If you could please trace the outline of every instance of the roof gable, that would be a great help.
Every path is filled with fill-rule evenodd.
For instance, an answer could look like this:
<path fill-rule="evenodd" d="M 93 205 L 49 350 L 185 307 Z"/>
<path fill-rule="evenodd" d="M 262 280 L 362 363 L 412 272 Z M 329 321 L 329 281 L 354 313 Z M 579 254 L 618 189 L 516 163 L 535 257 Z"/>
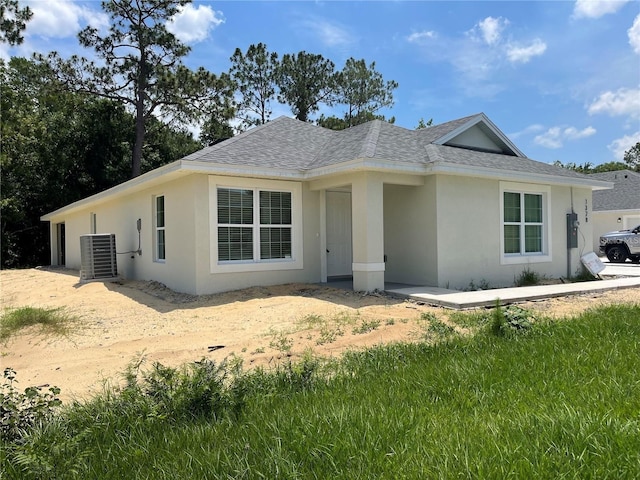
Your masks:
<path fill-rule="evenodd" d="M 438 145 L 447 145 L 455 147 L 526 158 L 526 157 L 508 138 L 483 112 L 475 115 L 458 120 L 458 125 L 432 142 Z"/>

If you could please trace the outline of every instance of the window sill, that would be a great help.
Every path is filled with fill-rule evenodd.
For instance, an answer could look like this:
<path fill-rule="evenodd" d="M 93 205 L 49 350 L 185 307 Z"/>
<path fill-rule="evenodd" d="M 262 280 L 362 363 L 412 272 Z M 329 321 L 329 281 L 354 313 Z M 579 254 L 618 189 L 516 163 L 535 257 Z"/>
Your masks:
<path fill-rule="evenodd" d="M 301 269 L 303 268 L 303 264 L 302 260 L 285 259 L 281 260 L 256 262 L 244 262 L 240 261 L 236 262 L 223 262 L 214 264 L 211 273 L 245 273 L 269 271 L 292 270 Z"/>
<path fill-rule="evenodd" d="M 552 261 L 551 255 L 545 254 L 532 254 L 530 255 L 513 255 L 507 256 L 503 255 L 501 258 L 501 265 L 516 265 L 521 264 L 544 263 L 548 263 Z"/>

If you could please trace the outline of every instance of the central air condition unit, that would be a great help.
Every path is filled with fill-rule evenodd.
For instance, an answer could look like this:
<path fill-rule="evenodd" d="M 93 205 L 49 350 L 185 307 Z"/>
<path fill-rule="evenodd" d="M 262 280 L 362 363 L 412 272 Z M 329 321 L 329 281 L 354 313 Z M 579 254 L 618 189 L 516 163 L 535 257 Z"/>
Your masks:
<path fill-rule="evenodd" d="M 115 234 L 90 234 L 80 236 L 81 256 L 80 280 L 84 281 L 117 279 L 117 273 L 116 248 Z"/>

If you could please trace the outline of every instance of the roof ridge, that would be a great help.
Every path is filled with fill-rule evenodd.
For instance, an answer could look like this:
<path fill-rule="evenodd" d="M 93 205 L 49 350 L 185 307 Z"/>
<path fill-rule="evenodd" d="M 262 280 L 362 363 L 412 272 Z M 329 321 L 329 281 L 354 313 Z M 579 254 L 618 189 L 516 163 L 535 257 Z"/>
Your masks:
<path fill-rule="evenodd" d="M 370 125 L 368 134 L 363 143 L 363 147 L 361 151 L 361 156 L 364 158 L 369 158 L 374 156 L 376 150 L 381 129 L 381 120 L 372 120 Z"/>

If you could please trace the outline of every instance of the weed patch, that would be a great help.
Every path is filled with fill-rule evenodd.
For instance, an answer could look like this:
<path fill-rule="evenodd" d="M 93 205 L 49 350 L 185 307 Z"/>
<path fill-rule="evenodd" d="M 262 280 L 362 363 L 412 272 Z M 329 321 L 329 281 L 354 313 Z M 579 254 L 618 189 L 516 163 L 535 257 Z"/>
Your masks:
<path fill-rule="evenodd" d="M 50 308 L 48 309 L 36 307 L 19 307 L 21 308 L 10 309 L 4 312 L 0 318 L 0 341 L 6 341 L 21 330 L 33 326 L 39 326 L 41 334 L 49 335 L 68 336 L 78 327 L 79 317 L 68 313 L 62 308 Z"/>

